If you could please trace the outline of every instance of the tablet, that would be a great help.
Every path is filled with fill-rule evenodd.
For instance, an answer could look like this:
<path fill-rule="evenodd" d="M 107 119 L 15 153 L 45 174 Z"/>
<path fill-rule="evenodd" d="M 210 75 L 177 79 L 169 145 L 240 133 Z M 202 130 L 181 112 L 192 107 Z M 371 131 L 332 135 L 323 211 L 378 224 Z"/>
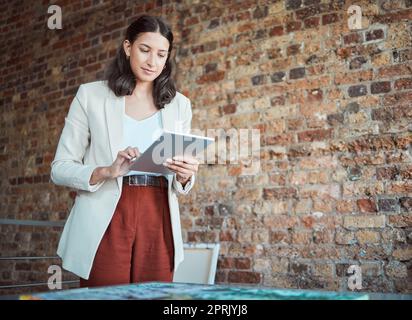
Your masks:
<path fill-rule="evenodd" d="M 151 146 L 142 154 L 134 162 L 131 166 L 130 170 L 164 174 L 174 174 L 173 171 L 163 165 L 166 159 L 176 156 L 190 156 L 195 157 L 207 149 L 210 144 L 214 143 L 214 139 L 209 137 L 187 134 L 177 133 L 165 130 L 164 129 L 159 138 L 153 142 Z"/>

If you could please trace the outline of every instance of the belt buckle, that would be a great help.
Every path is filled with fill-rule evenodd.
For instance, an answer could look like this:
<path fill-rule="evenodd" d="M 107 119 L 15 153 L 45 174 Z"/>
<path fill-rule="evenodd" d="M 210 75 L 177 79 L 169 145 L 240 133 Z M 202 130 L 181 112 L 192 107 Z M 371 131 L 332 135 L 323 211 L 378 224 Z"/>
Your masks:
<path fill-rule="evenodd" d="M 136 176 L 132 175 L 130 176 L 129 177 L 129 185 L 131 186 L 135 186 L 137 183 Z"/>

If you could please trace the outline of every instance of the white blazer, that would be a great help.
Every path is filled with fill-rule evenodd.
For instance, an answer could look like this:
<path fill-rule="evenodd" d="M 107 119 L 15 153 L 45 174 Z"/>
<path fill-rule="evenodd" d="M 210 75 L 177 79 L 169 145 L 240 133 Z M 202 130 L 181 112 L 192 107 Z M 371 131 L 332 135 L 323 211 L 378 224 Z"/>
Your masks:
<path fill-rule="evenodd" d="M 117 97 L 109 88 L 106 81 L 98 81 L 80 85 L 75 97 L 70 106 L 56 151 L 55 157 L 51 164 L 51 179 L 54 184 L 78 189 L 75 201 L 64 227 L 58 246 L 57 253 L 63 260 L 63 268 L 83 278 L 88 279 L 96 252 L 100 242 L 110 222 L 122 192 L 122 177 L 102 181 L 95 185 L 90 185 L 89 181 L 94 169 L 100 166 L 110 166 L 116 158 L 123 140 L 123 121 L 121 108 L 124 107 L 125 97 Z M 187 194 L 193 186 L 195 179 L 194 174 L 184 188 L 176 179 L 176 174 L 168 175 L 168 197 L 175 253 L 174 262 L 175 271 L 184 258 L 178 199 L 177 194 Z M 178 91 L 173 100 L 160 110 L 165 130 L 190 133 L 192 114 L 190 100 Z"/>

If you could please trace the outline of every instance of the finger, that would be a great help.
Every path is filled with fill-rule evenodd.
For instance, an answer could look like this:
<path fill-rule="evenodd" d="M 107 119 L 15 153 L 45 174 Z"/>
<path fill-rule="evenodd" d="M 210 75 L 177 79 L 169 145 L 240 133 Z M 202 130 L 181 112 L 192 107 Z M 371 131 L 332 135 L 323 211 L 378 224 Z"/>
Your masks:
<path fill-rule="evenodd" d="M 172 164 L 179 167 L 183 168 L 187 170 L 189 170 L 193 172 L 196 172 L 197 170 L 197 166 L 195 165 L 188 164 L 184 162 L 178 161 L 174 161 L 168 164 Z"/>
<path fill-rule="evenodd" d="M 124 154 L 129 155 L 129 147 L 126 148 L 122 151 L 119 152 L 120 155 L 120 153 L 124 155 L 126 155 Z"/>
<path fill-rule="evenodd" d="M 196 159 L 192 157 L 188 156 L 177 156 L 173 157 L 173 160 L 183 161 L 184 162 L 195 165 L 195 164 L 199 164 L 199 161 Z"/>
<path fill-rule="evenodd" d="M 140 154 L 138 150 L 138 148 L 134 147 L 129 147 L 125 149 L 125 151 L 130 157 L 131 155 L 131 159 L 133 159 L 133 160 L 138 157 L 140 156 Z"/>
<path fill-rule="evenodd" d="M 196 164 L 189 164 L 185 162 L 176 160 L 172 163 L 174 164 L 181 167 L 188 169 L 195 172 L 198 170 L 198 165 Z"/>
<path fill-rule="evenodd" d="M 132 157 L 133 156 L 131 156 L 127 153 L 123 151 L 119 151 L 118 155 L 122 156 L 122 157 L 130 160 Z"/>
<path fill-rule="evenodd" d="M 138 156 L 137 155 L 136 153 L 135 155 L 135 151 L 134 149 L 136 148 L 133 148 L 130 146 L 126 148 L 126 153 L 130 155 L 132 157 Z"/>
<path fill-rule="evenodd" d="M 192 171 L 185 169 L 184 168 L 173 165 L 168 165 L 167 167 L 173 171 L 180 174 L 180 175 L 185 176 L 190 176 L 194 173 Z"/>

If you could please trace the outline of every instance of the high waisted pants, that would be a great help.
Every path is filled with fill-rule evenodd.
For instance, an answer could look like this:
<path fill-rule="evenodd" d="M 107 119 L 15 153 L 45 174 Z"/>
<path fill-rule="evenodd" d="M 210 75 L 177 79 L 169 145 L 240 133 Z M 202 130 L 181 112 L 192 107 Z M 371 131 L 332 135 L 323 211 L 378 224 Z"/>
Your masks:
<path fill-rule="evenodd" d="M 155 281 L 172 282 L 174 265 L 174 249 L 168 200 L 167 181 L 164 187 L 150 186 L 131 186 L 123 184 L 122 194 L 110 223 L 99 245 L 88 280 L 80 278 L 80 287 L 106 286 L 142 282 Z"/>

